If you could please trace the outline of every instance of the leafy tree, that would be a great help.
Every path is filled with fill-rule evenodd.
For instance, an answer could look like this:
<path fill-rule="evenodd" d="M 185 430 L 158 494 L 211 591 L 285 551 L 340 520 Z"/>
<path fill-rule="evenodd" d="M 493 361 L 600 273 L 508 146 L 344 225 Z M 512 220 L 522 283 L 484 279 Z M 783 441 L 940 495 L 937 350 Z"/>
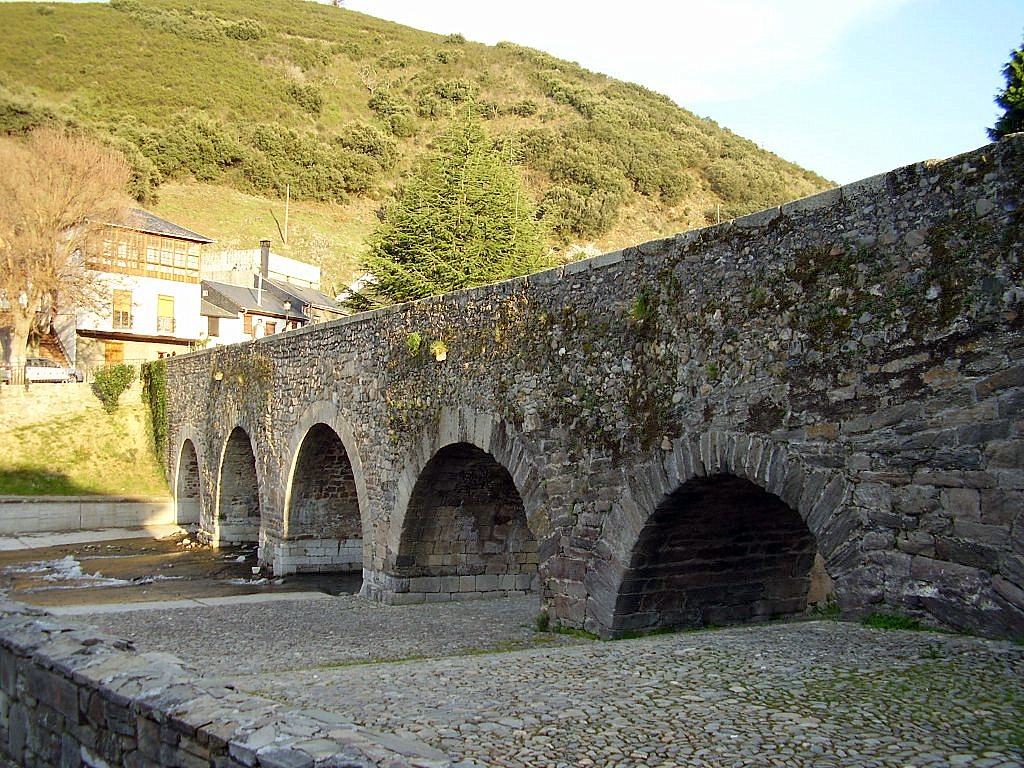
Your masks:
<path fill-rule="evenodd" d="M 408 182 L 397 201 L 387 207 L 383 220 L 373 234 L 362 266 L 378 279 L 369 296 L 364 292 L 351 303 L 356 308 L 406 301 L 494 282 L 550 266 L 534 207 L 517 173 L 504 154 L 495 148 L 484 130 L 472 119 L 458 118 L 441 137 L 435 152 L 428 157 Z"/>
<path fill-rule="evenodd" d="M 1024 44 L 1019 48 L 1011 52 L 1010 58 L 1002 71 L 1006 80 L 1006 88 L 995 97 L 996 104 L 1005 110 L 1003 115 L 997 119 L 995 126 L 987 130 L 990 139 L 994 141 L 1008 134 L 1024 131 Z"/>
<path fill-rule="evenodd" d="M 95 286 L 82 267 L 79 254 L 87 250 L 106 223 L 123 219 L 125 195 L 131 172 L 127 161 L 116 151 L 85 137 L 49 127 L 37 128 L 25 138 L 0 137 L 0 247 L 0 296 L 6 298 L 9 309 L 0 315 L 0 326 L 9 331 L 9 359 L 13 366 L 22 367 L 31 340 L 47 330 L 57 310 L 92 305 L 97 299 Z"/>

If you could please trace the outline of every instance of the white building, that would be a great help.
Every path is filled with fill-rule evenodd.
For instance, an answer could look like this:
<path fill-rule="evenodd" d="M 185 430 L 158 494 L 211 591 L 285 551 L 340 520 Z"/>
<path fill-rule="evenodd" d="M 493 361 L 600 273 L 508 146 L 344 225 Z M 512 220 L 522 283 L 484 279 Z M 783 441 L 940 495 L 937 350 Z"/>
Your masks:
<path fill-rule="evenodd" d="M 124 223 L 110 226 L 101 249 L 85 254 L 85 265 L 96 277 L 99 300 L 95 307 L 81 308 L 74 318 L 75 346 L 74 356 L 79 367 L 90 369 L 109 363 L 146 361 L 186 351 L 199 342 L 206 328 L 206 319 L 201 315 L 200 272 L 204 248 L 212 240 L 139 209 L 132 209 Z"/>

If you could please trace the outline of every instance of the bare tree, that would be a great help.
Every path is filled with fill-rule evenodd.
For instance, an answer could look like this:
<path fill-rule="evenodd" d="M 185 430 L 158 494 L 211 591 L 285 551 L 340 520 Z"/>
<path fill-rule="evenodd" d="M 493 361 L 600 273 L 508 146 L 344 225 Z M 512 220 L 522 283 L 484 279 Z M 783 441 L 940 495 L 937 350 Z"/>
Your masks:
<path fill-rule="evenodd" d="M 70 311 L 96 301 L 95 283 L 86 273 L 82 256 L 107 224 L 123 220 L 127 198 L 125 191 L 131 174 L 127 162 L 119 153 L 83 136 L 52 128 L 38 128 L 26 138 L 0 137 L 0 297 L 5 298 L 9 309 L 0 313 L 0 327 L 9 331 L 8 357 L 16 370 L 23 364 L 31 339 L 48 329 L 56 311 Z"/>

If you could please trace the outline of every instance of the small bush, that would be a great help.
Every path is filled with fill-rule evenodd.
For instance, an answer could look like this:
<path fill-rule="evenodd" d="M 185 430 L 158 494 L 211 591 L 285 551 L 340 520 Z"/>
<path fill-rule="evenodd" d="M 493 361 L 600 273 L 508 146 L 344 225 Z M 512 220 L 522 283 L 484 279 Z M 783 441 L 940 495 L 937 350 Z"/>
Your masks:
<path fill-rule="evenodd" d="M 894 614 L 880 613 L 873 613 L 862 619 L 862 624 L 866 627 L 891 630 L 918 630 L 922 629 L 920 622 L 916 619 L 906 616 Z"/>
<path fill-rule="evenodd" d="M 420 350 L 422 342 L 422 337 L 420 333 L 415 331 L 408 334 L 406 341 L 407 348 L 410 354 L 414 356 L 417 355 Z"/>
<path fill-rule="evenodd" d="M 267 31 L 265 26 L 256 20 L 249 18 L 245 18 L 235 22 L 228 23 L 224 30 L 227 37 L 242 41 L 262 39 L 267 36 Z"/>
<path fill-rule="evenodd" d="M 546 610 L 541 610 L 535 617 L 535 627 L 538 632 L 548 632 L 550 629 L 550 616 Z"/>
<path fill-rule="evenodd" d="M 462 79 L 452 79 L 448 80 L 441 80 L 433 84 L 433 94 L 443 100 L 455 103 L 459 103 L 473 100 L 477 93 L 476 86 L 472 83 Z"/>
<path fill-rule="evenodd" d="M 458 62 L 461 58 L 461 52 L 457 50 L 447 49 L 443 49 L 435 52 L 435 57 L 438 63 L 445 64 L 452 64 Z"/>
<path fill-rule="evenodd" d="M 106 412 L 111 413 L 117 410 L 119 398 L 132 384 L 135 374 L 134 369 L 126 364 L 121 363 L 110 365 L 106 365 L 98 369 L 94 375 L 93 389 L 101 401 Z"/>
<path fill-rule="evenodd" d="M 529 117 L 535 115 L 538 110 L 538 106 L 536 102 L 531 99 L 526 99 L 511 106 L 508 110 L 510 114 L 523 117 Z"/>
<path fill-rule="evenodd" d="M 315 116 L 320 114 L 323 108 L 324 98 L 320 89 L 315 84 L 309 84 L 293 82 L 287 86 L 287 93 L 303 110 L 310 114 Z"/>

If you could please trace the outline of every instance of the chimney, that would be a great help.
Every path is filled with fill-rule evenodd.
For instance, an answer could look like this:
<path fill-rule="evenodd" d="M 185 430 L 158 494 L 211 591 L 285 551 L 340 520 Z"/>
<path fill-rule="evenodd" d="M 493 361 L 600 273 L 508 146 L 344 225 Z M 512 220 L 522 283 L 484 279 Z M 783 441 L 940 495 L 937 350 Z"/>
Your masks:
<path fill-rule="evenodd" d="M 270 248 L 271 243 L 269 239 L 260 240 L 260 275 L 265 279 L 268 277 Z"/>

